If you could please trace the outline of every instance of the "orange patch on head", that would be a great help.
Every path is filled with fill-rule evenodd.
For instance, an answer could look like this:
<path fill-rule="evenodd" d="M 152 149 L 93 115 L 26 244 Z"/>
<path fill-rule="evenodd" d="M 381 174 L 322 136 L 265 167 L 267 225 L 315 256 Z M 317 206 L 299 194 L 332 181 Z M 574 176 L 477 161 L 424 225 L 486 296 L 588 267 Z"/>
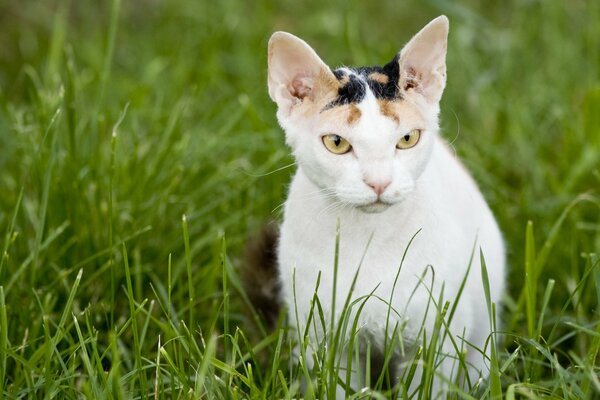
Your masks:
<path fill-rule="evenodd" d="M 360 109 L 356 106 L 352 104 L 349 107 L 347 121 L 348 124 L 351 125 L 357 121 L 361 117 L 361 113 Z"/>
<path fill-rule="evenodd" d="M 334 100 L 337 96 L 338 91 L 341 86 L 340 83 L 330 71 L 326 70 L 321 70 L 315 77 L 312 83 L 309 93 L 300 99 L 298 106 L 301 113 L 307 116 L 317 114 L 330 102 Z"/>
<path fill-rule="evenodd" d="M 315 80 L 314 85 L 315 92 L 313 96 L 313 101 L 320 101 L 324 97 L 331 97 L 336 95 L 338 90 L 340 86 L 340 82 L 328 71 L 322 70 L 317 76 Z"/>
<path fill-rule="evenodd" d="M 339 106 L 330 108 L 326 108 L 321 111 L 321 115 L 326 119 L 332 123 L 339 125 L 347 124 L 348 126 L 352 126 L 358 122 L 362 115 L 361 110 L 354 104 L 347 104 Z"/>
<path fill-rule="evenodd" d="M 395 109 L 393 101 L 384 100 L 380 100 L 378 101 L 381 113 L 386 117 L 390 118 L 393 120 L 398 124 L 399 124 L 400 120 L 398 115 Z"/>
<path fill-rule="evenodd" d="M 388 83 L 390 78 L 386 75 L 382 73 L 378 72 L 373 72 L 368 75 L 368 80 L 372 80 L 384 85 Z"/>

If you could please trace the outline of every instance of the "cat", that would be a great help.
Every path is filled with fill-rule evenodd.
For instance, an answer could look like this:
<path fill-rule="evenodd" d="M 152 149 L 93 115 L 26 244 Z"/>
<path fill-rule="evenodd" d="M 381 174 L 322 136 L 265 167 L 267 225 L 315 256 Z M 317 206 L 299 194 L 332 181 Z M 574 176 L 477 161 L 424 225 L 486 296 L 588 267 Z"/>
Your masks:
<path fill-rule="evenodd" d="M 438 313 L 432 304 L 442 297 L 456 309 L 448 329 L 460 348 L 466 351 L 467 373 L 473 382 L 488 375 L 486 342 L 491 332 L 480 266 L 479 250 L 485 256 L 492 302 L 499 303 L 505 287 L 505 252 L 502 235 L 492 213 L 474 181 L 439 134 L 439 105 L 446 82 L 446 57 L 449 23 L 445 15 L 434 19 L 415 35 L 391 61 L 382 67 L 329 68 L 306 42 L 286 32 L 275 32 L 268 42 L 268 93 L 277 106 L 277 117 L 297 164 L 284 209 L 277 247 L 278 280 L 277 289 L 287 309 L 291 325 L 304 333 L 316 290 L 325 320 L 339 319 L 348 293 L 355 299 L 364 299 L 364 308 L 352 316 L 373 347 L 373 354 L 391 340 L 392 327 L 401 327 L 402 338 L 417 349 L 425 332 L 431 336 Z M 447 336 L 441 345 L 431 397 L 444 396 L 448 389 L 447 379 L 457 370 L 456 349 Z M 366 379 L 352 372 L 349 387 L 340 384 L 337 388 L 337 399 L 362 388 Z M 398 355 L 389 369 L 400 384 L 405 359 Z M 317 342 L 328 326 L 308 329 L 312 342 Z M 419 365 L 409 390 L 416 390 L 423 367 Z M 305 360 L 311 364 L 314 346 L 308 346 Z M 464 291 L 454 305 L 464 279 Z"/>

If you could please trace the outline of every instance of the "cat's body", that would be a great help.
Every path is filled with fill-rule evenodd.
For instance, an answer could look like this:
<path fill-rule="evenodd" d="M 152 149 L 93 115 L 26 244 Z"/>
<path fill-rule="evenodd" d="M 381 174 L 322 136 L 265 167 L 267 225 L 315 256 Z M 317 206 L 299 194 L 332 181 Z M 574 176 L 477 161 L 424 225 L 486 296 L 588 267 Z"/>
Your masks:
<path fill-rule="evenodd" d="M 443 286 L 443 298 L 453 304 L 471 261 L 471 269 L 450 326 L 451 333 L 460 343 L 459 336 L 482 351 L 490 332 L 479 262 L 479 249 L 483 252 L 489 272 L 492 301 L 498 302 L 504 288 L 505 255 L 501 235 L 493 216 L 473 180 L 438 134 L 439 101 L 445 84 L 445 57 L 448 22 L 441 16 L 422 29 L 393 61 L 381 68 L 341 69 L 331 71 L 305 43 L 289 34 L 277 33 L 271 39 L 269 49 L 269 92 L 279 106 L 278 117 L 299 165 L 286 202 L 278 250 L 278 260 L 283 300 L 289 309 L 290 322 L 304 329 L 311 308 L 317 280 L 320 273 L 319 301 L 328 322 L 332 312 L 337 229 L 339 223 L 339 251 L 335 313 L 338 318 L 360 264 L 352 299 L 371 294 L 358 318 L 361 331 L 368 334 L 375 346 L 382 346 L 394 326 L 402 327 L 402 336 L 408 343 L 419 344 L 423 327 L 431 334 L 436 315 L 435 306 Z M 482 353 L 470 347 L 466 357 L 471 377 L 488 376 Z M 448 376 L 457 368 L 450 357 L 439 365 L 439 372 Z M 456 355 L 448 339 L 441 347 L 442 352 Z M 352 389 L 358 390 L 363 383 L 359 376 L 352 381 Z M 444 390 L 440 379 L 433 389 Z M 393 371 L 400 376 L 399 364 Z M 387 302 L 391 298 L 392 313 Z"/>

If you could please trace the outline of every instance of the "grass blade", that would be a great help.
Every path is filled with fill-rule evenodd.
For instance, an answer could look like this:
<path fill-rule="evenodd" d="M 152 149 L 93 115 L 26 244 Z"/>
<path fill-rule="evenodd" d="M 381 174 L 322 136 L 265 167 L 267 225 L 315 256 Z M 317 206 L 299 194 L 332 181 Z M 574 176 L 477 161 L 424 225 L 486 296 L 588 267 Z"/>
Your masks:
<path fill-rule="evenodd" d="M 91 363 L 90 357 L 89 357 L 86 346 L 86 342 L 83 336 L 77 319 L 75 315 L 72 315 L 73 320 L 79 340 L 79 347 L 84 367 L 87 373 L 87 377 L 90 381 L 91 386 L 94 394 L 94 398 L 99 399 L 105 398 L 101 394 L 101 392 L 98 387 L 95 371 Z"/>
<path fill-rule="evenodd" d="M 110 75 L 111 69 L 115 46 L 121 4 L 121 0 L 113 0 L 111 7 L 106 51 L 104 57 L 104 61 L 100 77 L 100 91 L 97 98 L 97 109 L 99 110 L 104 103 L 106 89 Z"/>
<path fill-rule="evenodd" d="M 532 221 L 528 221 L 526 230 L 525 249 L 525 280 L 526 302 L 526 312 L 529 337 L 534 339 L 535 331 L 536 298 L 537 296 L 537 280 L 535 256 L 535 246 L 533 232 L 533 225 Z"/>
<path fill-rule="evenodd" d="M 4 393 L 4 386 L 6 378 L 7 357 L 8 349 L 8 334 L 7 319 L 6 306 L 3 286 L 0 286 L 0 394 Z"/>
<path fill-rule="evenodd" d="M 15 226 L 16 219 L 19 212 L 21 206 L 21 202 L 23 198 L 24 186 L 22 186 L 19 192 L 16 203 L 14 207 L 13 215 L 9 226 L 6 232 L 5 236 L 4 245 L 2 251 L 0 255 L 0 280 L 2 279 L 2 275 L 3 271 L 4 263 L 8 258 L 8 252 L 10 245 L 16 238 L 14 234 Z"/>
<path fill-rule="evenodd" d="M 490 399 L 502 399 L 502 389 L 500 379 L 500 371 L 498 363 L 496 340 L 495 308 L 495 303 L 492 303 L 491 299 L 488 272 L 483 252 L 480 248 L 480 253 L 481 273 L 489 319 L 489 325 L 491 334 L 490 339 Z"/>
<path fill-rule="evenodd" d="M 188 288 L 188 299 L 189 317 L 188 321 L 189 327 L 193 330 L 195 326 L 194 313 L 195 292 L 192 272 L 191 261 L 191 254 L 190 249 L 188 227 L 187 218 L 185 214 L 182 217 L 182 225 L 184 242 L 185 250 L 185 258 L 187 274 Z"/>
<path fill-rule="evenodd" d="M 125 270 L 126 284 L 126 290 L 128 298 L 130 312 L 131 326 L 134 345 L 133 349 L 135 362 L 135 368 L 137 372 L 139 381 L 139 386 L 142 388 L 141 393 L 142 400 L 146 398 L 146 394 L 150 392 L 148 389 L 147 383 L 146 374 L 143 368 L 140 341 L 138 329 L 137 320 L 135 301 L 127 252 L 125 243 L 122 244 L 122 253 Z"/>

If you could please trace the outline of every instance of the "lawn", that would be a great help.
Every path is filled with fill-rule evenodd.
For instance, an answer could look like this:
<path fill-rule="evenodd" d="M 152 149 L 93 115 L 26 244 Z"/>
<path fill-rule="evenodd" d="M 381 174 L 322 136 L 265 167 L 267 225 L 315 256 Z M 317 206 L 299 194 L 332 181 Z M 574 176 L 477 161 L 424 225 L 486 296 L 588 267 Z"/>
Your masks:
<path fill-rule="evenodd" d="M 390 60 L 410 36 L 438 14 L 449 16 L 448 84 L 440 107 L 442 132 L 477 180 L 504 233 L 509 252 L 509 290 L 498 310 L 497 378 L 453 395 L 463 398 L 528 398 L 585 399 L 600 398 L 600 37 L 600 2 L 595 0 L 490 2 L 430 0 L 361 2 L 204 0 L 10 1 L 0 1 L 0 371 L 1 398 L 300 398 L 301 379 L 314 383 L 304 395 L 319 398 L 332 386 L 329 371 L 309 371 L 290 356 L 294 338 L 284 327 L 269 333 L 256 321 L 238 280 L 245 242 L 268 220 L 281 218 L 281 207 L 294 166 L 266 90 L 266 44 L 273 30 L 287 30 L 307 40 L 330 65 L 380 65 Z"/>

